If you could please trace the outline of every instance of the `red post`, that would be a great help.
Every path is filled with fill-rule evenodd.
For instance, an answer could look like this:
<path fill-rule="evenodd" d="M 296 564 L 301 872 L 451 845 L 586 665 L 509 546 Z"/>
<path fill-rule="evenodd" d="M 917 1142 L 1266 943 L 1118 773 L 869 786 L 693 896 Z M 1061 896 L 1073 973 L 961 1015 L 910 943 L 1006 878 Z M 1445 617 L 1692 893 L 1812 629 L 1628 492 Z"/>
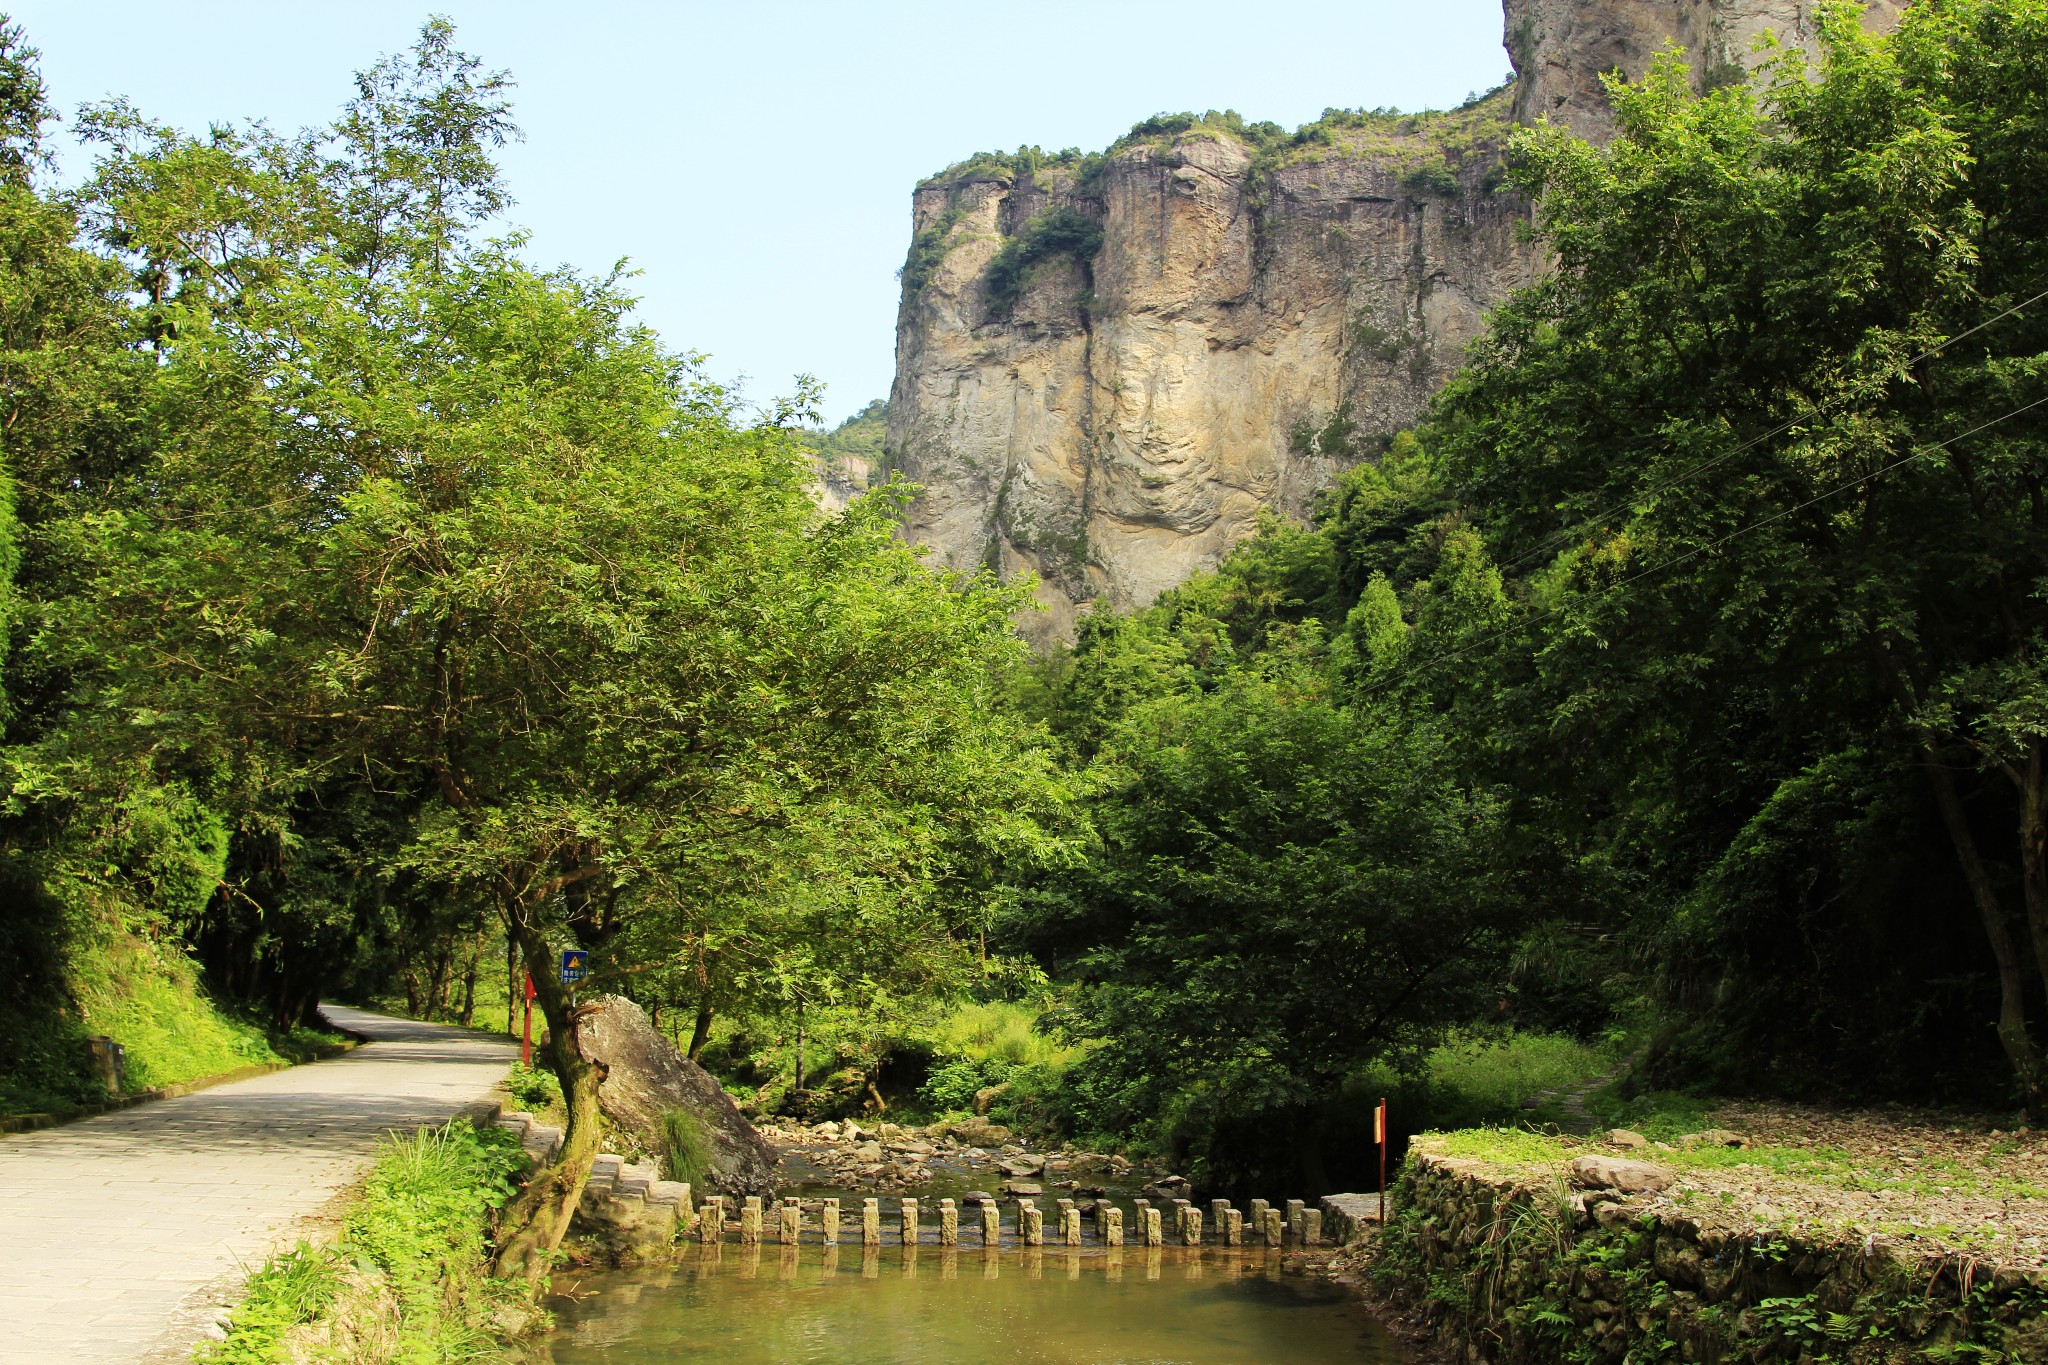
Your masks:
<path fill-rule="evenodd" d="M 525 1003 L 522 1045 L 522 1066 L 531 1066 L 531 1015 L 532 1005 L 536 992 L 529 972 L 524 979 L 524 993 Z"/>
<path fill-rule="evenodd" d="M 1379 1220 L 1383 1226 L 1387 1220 L 1389 1197 L 1387 1176 L 1388 1162 L 1388 1104 L 1383 1097 L 1375 1111 L 1375 1140 L 1379 1148 L 1380 1173 L 1379 1184 Z"/>

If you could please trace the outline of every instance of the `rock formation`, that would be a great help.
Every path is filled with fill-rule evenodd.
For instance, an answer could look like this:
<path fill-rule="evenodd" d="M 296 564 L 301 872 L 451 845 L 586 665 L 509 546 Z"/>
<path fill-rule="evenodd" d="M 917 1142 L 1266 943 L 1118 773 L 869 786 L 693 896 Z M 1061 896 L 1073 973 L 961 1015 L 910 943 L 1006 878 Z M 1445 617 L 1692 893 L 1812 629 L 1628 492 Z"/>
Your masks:
<path fill-rule="evenodd" d="M 1807 0 L 1579 0 L 1504 0 L 1507 46 L 1517 71 L 1513 114 L 1520 123 L 1545 118 L 1598 141 L 1612 134 L 1612 122 L 1600 75 L 1617 69 L 1639 77 L 1657 52 L 1674 42 L 1686 52 L 1696 79 L 1707 86 L 1755 63 L 1754 42 L 1768 30 L 1784 45 L 1814 50 L 1816 5 Z M 1895 0 L 1868 0 L 1864 18 L 1865 26 L 1882 31 L 1894 23 L 1902 6 Z"/>
<path fill-rule="evenodd" d="M 1749 39 L 1767 27 L 1794 43 L 1812 39 L 1806 0 L 1506 0 L 1507 44 L 1518 74 L 1511 84 L 1456 111 L 1416 116 L 1336 112 L 1294 134 L 1227 116 L 1153 118 L 1100 156 L 981 155 L 918 186 L 898 324 L 896 377 L 888 410 L 888 459 L 924 488 L 905 532 L 947 568 L 1036 572 L 1045 610 L 1022 623 L 1036 639 L 1067 638 L 1087 602 L 1138 605 L 1216 563 L 1268 507 L 1297 518 L 1345 465 L 1377 454 L 1457 367 L 1491 307 L 1539 274 L 1544 258 L 1521 234 L 1530 205 L 1500 188 L 1503 145 L 1518 121 L 1545 116 L 1598 138 L 1610 131 L 1598 73 L 1617 66 L 1634 77 L 1667 40 L 1684 43 L 1703 82 L 1749 55 Z M 1880 2 L 1872 20 L 1888 23 L 1897 6 Z"/>
<path fill-rule="evenodd" d="M 681 1108 L 698 1117 L 711 1148 L 709 1166 L 700 1183 L 711 1192 L 732 1196 L 757 1195 L 772 1199 L 777 1153 L 751 1126 L 712 1076 L 686 1057 L 650 1024 L 642 1008 L 619 996 L 600 996 L 586 1008 L 575 1033 L 584 1058 L 602 1069 L 598 1102 L 618 1144 L 652 1156 L 663 1151 L 663 1114 Z"/>

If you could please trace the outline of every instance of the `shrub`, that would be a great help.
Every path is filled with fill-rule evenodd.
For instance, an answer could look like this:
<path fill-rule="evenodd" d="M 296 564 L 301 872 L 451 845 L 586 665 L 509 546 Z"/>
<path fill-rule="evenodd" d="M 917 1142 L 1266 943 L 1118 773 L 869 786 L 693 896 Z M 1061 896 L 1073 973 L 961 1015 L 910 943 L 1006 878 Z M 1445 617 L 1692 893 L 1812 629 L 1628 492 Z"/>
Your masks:
<path fill-rule="evenodd" d="M 1102 242 L 1103 229 L 1074 207 L 1064 206 L 1030 220 L 1005 242 L 987 268 L 984 278 L 990 309 L 1007 316 L 1028 282 L 1032 269 L 1040 262 L 1065 253 L 1085 263 L 1092 259 Z"/>
<path fill-rule="evenodd" d="M 1001 1084 L 1008 1080 L 1015 1065 L 997 1058 L 969 1058 L 961 1057 L 935 1066 L 919 1091 L 920 1098 L 933 1112 L 940 1113 L 971 1109 L 977 1092 L 985 1088 Z"/>
<path fill-rule="evenodd" d="M 558 1079 L 548 1070 L 514 1062 L 504 1082 L 505 1088 L 522 1107 L 528 1110 L 538 1111 L 559 1105 L 563 1101 Z"/>

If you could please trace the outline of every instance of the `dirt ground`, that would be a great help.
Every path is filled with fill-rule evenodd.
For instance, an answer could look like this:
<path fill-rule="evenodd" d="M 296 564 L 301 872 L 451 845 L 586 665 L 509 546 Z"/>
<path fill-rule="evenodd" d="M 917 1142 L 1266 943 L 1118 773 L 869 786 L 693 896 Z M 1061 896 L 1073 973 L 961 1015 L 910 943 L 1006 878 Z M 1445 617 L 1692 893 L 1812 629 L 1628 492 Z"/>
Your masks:
<path fill-rule="evenodd" d="M 1658 1198 L 1689 1214 L 1734 1216 L 1751 1227 L 1897 1240 L 1931 1252 L 1960 1252 L 1993 1266 L 2048 1269 L 2048 1133 L 1990 1119 L 1897 1108 L 1850 1111 L 1776 1104 L 1736 1103 L 1713 1109 L 1699 1127 L 1740 1136 L 1740 1146 L 1655 1129 L 1617 1144 L 1606 1133 L 1583 1137 L 1504 1130 L 1468 1130 L 1418 1138 L 1421 1149 L 1477 1159 L 1558 1180 L 1571 1157 L 1591 1152 L 1649 1161 L 1673 1169 L 1679 1178 Z"/>

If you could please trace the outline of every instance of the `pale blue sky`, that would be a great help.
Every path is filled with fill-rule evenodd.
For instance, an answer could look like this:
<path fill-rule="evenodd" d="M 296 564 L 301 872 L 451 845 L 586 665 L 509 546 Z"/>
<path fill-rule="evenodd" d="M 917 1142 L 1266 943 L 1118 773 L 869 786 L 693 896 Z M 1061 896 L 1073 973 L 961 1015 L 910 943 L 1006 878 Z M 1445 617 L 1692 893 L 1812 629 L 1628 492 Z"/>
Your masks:
<path fill-rule="evenodd" d="M 910 191 L 918 179 L 979 149 L 1101 147 L 1152 112 L 1228 107 L 1293 128 L 1331 106 L 1449 107 L 1507 73 L 1499 0 L 1304 0 L 1300 3 L 1115 0 L 1018 4 L 590 1 L 574 6 L 502 0 L 192 2 L 172 8 L 129 0 L 0 0 L 44 52 L 46 75 L 60 110 L 113 93 L 129 95 L 147 115 L 197 131 L 211 121 L 265 118 L 283 130 L 328 121 L 348 95 L 350 73 L 409 43 L 430 11 L 453 18 L 465 48 L 516 77 L 517 118 L 527 138 L 504 156 L 515 205 L 508 220 L 531 231 L 533 259 L 597 271 L 626 256 L 638 267 L 642 314 L 674 348 L 707 351 L 716 378 L 746 376 L 749 396 L 765 401 L 805 370 L 827 382 L 827 415 L 835 421 L 888 390 L 899 267 L 907 246 Z"/>

